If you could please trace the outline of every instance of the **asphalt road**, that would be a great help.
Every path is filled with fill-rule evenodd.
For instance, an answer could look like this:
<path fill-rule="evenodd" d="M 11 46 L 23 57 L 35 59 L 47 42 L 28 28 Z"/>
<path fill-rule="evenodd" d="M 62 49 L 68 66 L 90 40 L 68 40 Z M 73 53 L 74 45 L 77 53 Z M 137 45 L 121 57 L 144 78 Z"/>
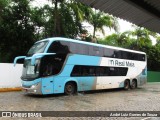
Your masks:
<path fill-rule="evenodd" d="M 160 111 L 160 83 L 150 83 L 143 86 L 133 90 L 130 90 L 126 91 L 122 89 L 106 90 L 99 91 L 85 92 L 78 93 L 78 95 L 71 96 L 67 96 L 63 94 L 57 95 L 38 96 L 32 95 L 27 95 L 20 91 L 21 92 L 1 92 L 0 95 L 0 111 Z M 130 120 L 128 119 L 137 120 L 159 120 L 160 118 L 145 117 L 141 118 L 142 117 L 126 118 L 118 118 L 114 117 L 110 118 L 104 118 L 98 117 L 94 118 L 90 117 L 86 119 L 111 119 L 117 120 L 121 119 L 123 120 L 125 119 Z M 85 119 L 87 118 L 82 117 L 80 118 L 75 118 L 78 119 Z M 42 118 L 45 119 L 54 119 L 52 118 Z M 63 118 L 53 118 L 56 119 L 65 119 Z M 74 119 L 72 118 L 67 118 L 70 119 Z"/>

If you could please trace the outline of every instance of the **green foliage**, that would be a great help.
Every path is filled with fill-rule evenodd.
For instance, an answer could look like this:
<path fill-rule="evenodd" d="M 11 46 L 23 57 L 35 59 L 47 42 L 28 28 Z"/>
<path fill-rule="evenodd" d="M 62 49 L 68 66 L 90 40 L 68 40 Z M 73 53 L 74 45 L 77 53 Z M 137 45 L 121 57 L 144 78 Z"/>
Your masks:
<path fill-rule="evenodd" d="M 31 45 L 33 44 L 34 40 L 34 28 L 31 22 L 30 12 L 29 1 L 27 0 L 22 0 L 18 1 L 16 0 L 12 0 L 12 4 L 6 8 L 4 8 L 1 15 L 3 20 L 0 24 L 1 24 L 0 31 L 0 39 L 2 44 L 1 45 L 1 62 L 13 62 L 14 57 L 20 55 L 24 55 Z"/>
<path fill-rule="evenodd" d="M 156 36 L 156 40 L 157 38 L 156 43 L 156 45 L 159 49 L 160 47 L 160 36 Z"/>
<path fill-rule="evenodd" d="M 35 36 L 37 40 L 40 39 L 44 38 L 51 37 L 53 36 L 54 20 L 53 13 L 54 9 L 51 7 L 47 5 L 46 5 L 41 8 L 32 8 L 31 14 L 31 18 L 34 25 L 35 31 Z"/>
<path fill-rule="evenodd" d="M 104 40 L 100 40 L 99 42 L 100 44 L 104 44 L 118 47 L 128 48 L 131 44 L 132 42 L 129 35 L 128 36 L 128 32 L 123 32 L 125 33 L 118 34 L 114 33 L 111 35 L 107 36 Z"/>
<path fill-rule="evenodd" d="M 104 35 L 104 31 L 103 27 L 106 26 L 110 28 L 114 28 L 117 32 L 118 28 L 118 23 L 115 17 L 114 19 L 113 17 L 103 13 L 103 12 L 98 11 L 94 10 L 96 11 L 91 10 L 90 14 L 88 18 L 88 22 L 92 25 L 93 25 L 94 30 L 93 31 L 93 36 L 95 39 L 95 32 L 98 30 L 102 32 Z"/>
<path fill-rule="evenodd" d="M 33 20 L 37 29 L 39 29 L 38 36 L 42 38 L 47 37 L 52 37 L 56 36 L 61 37 L 66 37 L 75 38 L 79 33 L 80 35 L 83 29 L 82 28 L 81 22 L 85 19 L 86 19 L 86 15 L 89 14 L 90 8 L 74 0 L 69 1 L 67 0 L 51 0 L 53 5 L 51 6 L 49 6 L 47 5 L 41 8 L 33 8 Z"/>
<path fill-rule="evenodd" d="M 160 48 L 155 46 L 143 46 L 142 50 L 146 52 L 148 61 L 147 61 L 148 63 L 147 68 L 148 66 L 148 70 L 153 71 L 160 71 Z"/>
<path fill-rule="evenodd" d="M 52 36 L 60 36 L 74 38 L 78 35 L 76 34 L 80 34 L 82 30 L 82 27 L 81 22 L 85 19 L 85 15 L 89 13 L 89 7 L 86 6 L 82 4 L 81 3 L 74 0 L 69 1 L 67 0 L 51 0 L 53 5 L 52 10 L 52 18 L 51 15 L 49 19 L 53 19 L 51 24 L 53 24 L 52 31 Z M 47 22 L 51 22 L 51 21 L 49 21 Z"/>

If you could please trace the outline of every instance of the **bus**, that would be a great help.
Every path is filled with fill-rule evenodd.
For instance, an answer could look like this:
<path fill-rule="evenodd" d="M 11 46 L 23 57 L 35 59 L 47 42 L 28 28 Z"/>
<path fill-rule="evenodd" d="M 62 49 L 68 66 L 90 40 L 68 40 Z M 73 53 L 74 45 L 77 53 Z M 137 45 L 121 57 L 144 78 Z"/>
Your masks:
<path fill-rule="evenodd" d="M 123 88 L 127 90 L 130 89 L 134 89 L 146 83 L 147 79 L 147 61 L 146 54 L 143 52 L 137 51 L 116 47 L 86 42 L 78 40 L 71 39 L 58 37 L 48 38 L 37 42 L 31 47 L 26 56 L 19 56 L 14 59 L 14 66 L 18 59 L 24 59 L 23 70 L 21 80 L 22 78 L 22 88 L 26 93 L 37 94 L 43 94 L 41 95 L 49 94 L 53 94 L 64 93 L 68 95 L 74 94 L 80 91 L 85 91 L 106 89 L 119 88 Z"/>

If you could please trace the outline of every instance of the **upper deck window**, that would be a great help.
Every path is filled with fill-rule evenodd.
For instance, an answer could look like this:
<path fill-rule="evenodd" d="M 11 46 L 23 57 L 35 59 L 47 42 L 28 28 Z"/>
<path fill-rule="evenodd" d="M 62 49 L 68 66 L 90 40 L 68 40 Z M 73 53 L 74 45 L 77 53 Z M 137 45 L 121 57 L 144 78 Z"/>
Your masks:
<path fill-rule="evenodd" d="M 30 48 L 30 49 L 27 54 L 29 56 L 30 56 L 36 53 L 43 53 L 48 43 L 48 41 L 44 41 L 36 43 Z"/>
<path fill-rule="evenodd" d="M 70 43 L 69 42 L 61 41 L 63 42 L 59 41 L 54 41 L 50 46 L 48 50 L 48 53 L 55 53 L 62 54 L 66 54 L 70 52 L 69 47 Z"/>
<path fill-rule="evenodd" d="M 114 58 L 123 59 L 132 60 L 141 61 L 145 61 L 145 54 L 138 53 L 127 51 L 110 48 L 108 48 L 97 46 L 90 45 L 79 43 L 67 41 L 54 41 L 49 48 L 47 52 L 52 53 L 65 54 L 69 53 L 76 54 L 86 55 L 93 56 L 105 57 Z"/>

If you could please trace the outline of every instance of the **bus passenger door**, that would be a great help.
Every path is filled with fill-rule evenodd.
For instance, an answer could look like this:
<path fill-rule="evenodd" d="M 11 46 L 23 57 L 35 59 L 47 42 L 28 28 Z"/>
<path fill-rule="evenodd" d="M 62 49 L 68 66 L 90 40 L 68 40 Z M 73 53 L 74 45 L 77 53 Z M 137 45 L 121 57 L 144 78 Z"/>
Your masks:
<path fill-rule="evenodd" d="M 46 77 L 42 78 L 42 93 L 45 94 L 53 94 L 53 77 Z"/>

